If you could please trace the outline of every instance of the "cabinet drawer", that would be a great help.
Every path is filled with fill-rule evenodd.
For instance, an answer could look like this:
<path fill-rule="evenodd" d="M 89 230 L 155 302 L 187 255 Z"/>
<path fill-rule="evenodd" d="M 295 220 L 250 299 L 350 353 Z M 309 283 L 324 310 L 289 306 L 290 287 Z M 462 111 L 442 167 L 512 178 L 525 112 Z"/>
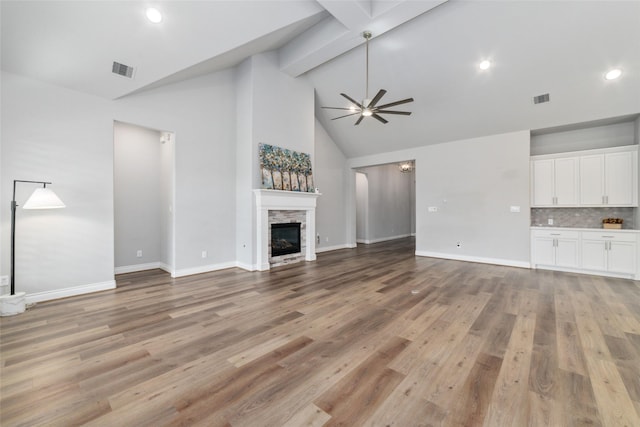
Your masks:
<path fill-rule="evenodd" d="M 559 238 L 575 239 L 579 239 L 580 235 L 580 231 L 558 230 L 533 230 L 533 236 L 536 237 Z"/>
<path fill-rule="evenodd" d="M 588 231 L 590 232 L 582 232 L 582 238 L 589 240 L 614 241 L 627 242 L 637 242 L 637 235 L 634 233 L 629 233 L 610 231 L 601 231 L 595 232 Z"/>

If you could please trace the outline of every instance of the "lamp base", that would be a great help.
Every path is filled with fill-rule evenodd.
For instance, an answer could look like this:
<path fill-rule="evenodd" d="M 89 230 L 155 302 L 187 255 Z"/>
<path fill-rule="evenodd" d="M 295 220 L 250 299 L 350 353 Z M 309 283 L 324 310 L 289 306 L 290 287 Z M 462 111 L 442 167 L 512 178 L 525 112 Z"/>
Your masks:
<path fill-rule="evenodd" d="M 25 308 L 26 292 L 19 292 L 12 295 L 0 295 L 0 316 L 9 316 L 19 314 L 25 312 Z"/>

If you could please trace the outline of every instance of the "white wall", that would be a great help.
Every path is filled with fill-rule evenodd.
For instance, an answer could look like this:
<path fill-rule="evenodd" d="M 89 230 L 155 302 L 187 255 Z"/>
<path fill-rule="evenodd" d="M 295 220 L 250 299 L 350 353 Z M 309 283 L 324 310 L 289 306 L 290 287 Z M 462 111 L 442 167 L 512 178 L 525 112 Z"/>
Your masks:
<path fill-rule="evenodd" d="M 369 235 L 368 230 L 368 221 L 369 215 L 368 211 L 369 203 L 369 188 L 367 175 L 363 172 L 356 172 L 355 177 L 355 188 L 356 210 L 356 242 L 362 242 L 367 240 Z"/>
<path fill-rule="evenodd" d="M 315 120 L 315 168 L 313 172 L 316 185 L 322 194 L 317 200 L 316 219 L 316 234 L 320 236 L 320 241 L 316 246 L 316 252 L 347 247 L 345 196 L 345 179 L 346 159 L 344 155 L 327 133 L 318 120 Z"/>
<path fill-rule="evenodd" d="M 174 257 L 175 240 L 173 211 L 174 207 L 175 191 L 175 135 L 170 132 L 162 132 L 162 140 L 160 146 L 160 204 L 159 208 L 160 214 L 160 261 L 161 267 L 170 272 L 174 271 L 175 262 Z"/>
<path fill-rule="evenodd" d="M 367 175 L 367 181 L 368 195 L 367 199 L 368 205 L 365 210 L 368 215 L 366 231 L 357 241 L 365 243 L 373 243 L 390 239 L 409 236 L 411 234 L 412 174 L 400 172 L 396 163 L 360 169 L 358 171 Z M 361 197 L 358 193 L 356 196 L 359 201 Z"/>
<path fill-rule="evenodd" d="M 529 130 L 458 141 L 350 159 L 347 163 L 349 168 L 355 169 L 416 158 L 416 254 L 421 255 L 518 266 L 529 266 L 529 237 L 530 217 L 529 194 L 529 161 L 530 139 Z M 355 171 L 349 179 L 349 197 L 355 198 Z M 348 229 L 350 239 L 355 242 L 355 226 Z M 510 213 L 510 206 L 520 206 L 521 213 Z M 428 206 L 438 207 L 438 213 L 428 213 Z M 355 224 L 355 210 L 349 212 L 351 221 Z M 460 240 L 461 248 L 455 247 Z"/>
<path fill-rule="evenodd" d="M 519 266 L 529 266 L 529 234 L 530 218 L 529 195 L 529 153 L 530 139 L 528 130 L 423 147 L 416 155 L 416 223 L 416 254 Z M 520 213 L 510 213 L 510 206 L 520 206 Z M 429 207 L 435 207 L 439 210 L 434 213 L 427 212 Z M 460 247 L 455 246 L 460 241 Z"/>
<path fill-rule="evenodd" d="M 68 288 L 75 288 L 74 293 L 114 287 L 113 188 L 113 121 L 110 101 L 58 87 L 25 77 L 2 72 L 2 132 L 1 136 L 2 188 L 0 216 L 2 223 L 1 247 L 10 248 L 10 204 L 13 179 L 52 181 L 51 187 L 66 204 L 66 209 L 43 211 L 27 211 L 18 207 L 16 230 L 16 291 L 26 291 L 31 301 L 69 295 Z M 17 201 L 20 206 L 35 188 L 31 185 L 23 184 L 18 186 Z M 2 275 L 10 275 L 10 250 L 2 250 Z"/>
<path fill-rule="evenodd" d="M 161 132 L 126 123 L 114 122 L 114 218 L 115 240 L 115 266 L 117 272 L 119 267 L 129 267 L 139 264 L 161 263 L 161 239 L 163 235 L 163 224 L 161 214 L 165 207 L 162 199 L 161 146 Z M 137 250 L 142 251 L 142 257 L 137 257 Z"/>

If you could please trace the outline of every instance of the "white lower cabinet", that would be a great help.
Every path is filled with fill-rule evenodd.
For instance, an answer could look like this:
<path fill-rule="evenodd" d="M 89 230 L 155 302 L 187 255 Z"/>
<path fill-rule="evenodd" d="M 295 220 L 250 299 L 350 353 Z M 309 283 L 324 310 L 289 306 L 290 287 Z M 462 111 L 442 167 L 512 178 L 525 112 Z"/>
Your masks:
<path fill-rule="evenodd" d="M 538 267 L 596 274 L 611 275 L 638 278 L 638 233 L 633 232 L 604 230 L 600 231 L 587 231 L 572 229 L 533 229 L 531 236 L 531 247 L 532 267 Z"/>
<path fill-rule="evenodd" d="M 534 265 L 540 265 L 566 267 L 579 267 L 579 232 L 573 231 L 545 230 L 538 230 L 533 232 L 533 242 L 532 253 Z"/>
<path fill-rule="evenodd" d="M 582 257 L 581 268 L 585 269 L 616 273 L 636 274 L 636 269 L 637 236 L 635 234 L 610 232 L 582 232 Z"/>

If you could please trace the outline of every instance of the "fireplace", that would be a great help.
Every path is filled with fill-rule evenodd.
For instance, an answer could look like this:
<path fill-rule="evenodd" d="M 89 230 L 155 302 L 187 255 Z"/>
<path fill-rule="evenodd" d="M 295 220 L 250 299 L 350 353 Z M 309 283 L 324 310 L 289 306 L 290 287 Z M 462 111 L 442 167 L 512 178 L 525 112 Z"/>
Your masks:
<path fill-rule="evenodd" d="M 301 227 L 301 222 L 293 222 L 289 223 L 279 223 L 271 224 L 271 255 L 272 257 L 290 254 L 299 253 L 301 252 L 301 235 L 300 231 Z"/>
<path fill-rule="evenodd" d="M 316 261 L 315 244 L 315 219 L 316 199 L 322 194 L 316 193 L 261 189 L 255 189 L 254 193 L 256 201 L 256 243 L 255 264 L 251 268 L 261 271 L 269 270 L 273 266 L 288 264 L 300 261 Z M 273 258 L 271 251 L 271 224 L 286 223 L 296 223 L 301 222 L 300 232 L 301 246 L 299 255 L 290 254 L 286 256 Z"/>

